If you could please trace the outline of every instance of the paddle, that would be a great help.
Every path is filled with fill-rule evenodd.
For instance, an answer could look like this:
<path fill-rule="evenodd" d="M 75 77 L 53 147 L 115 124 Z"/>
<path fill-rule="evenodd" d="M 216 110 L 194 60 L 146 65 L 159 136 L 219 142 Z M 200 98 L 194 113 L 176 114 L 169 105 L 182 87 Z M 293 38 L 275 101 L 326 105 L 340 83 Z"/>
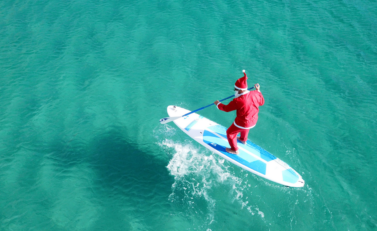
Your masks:
<path fill-rule="evenodd" d="M 165 124 L 175 120 L 191 114 L 206 108 L 210 106 L 214 105 L 214 103 L 208 105 L 195 110 L 181 116 L 175 117 L 167 117 L 160 119 L 160 123 L 163 124 Z M 233 95 L 231 96 L 230 96 L 221 100 L 218 101 L 221 102 L 230 98 L 234 97 L 234 95 Z M 252 87 L 247 90 L 250 90 L 254 88 L 255 87 Z"/>

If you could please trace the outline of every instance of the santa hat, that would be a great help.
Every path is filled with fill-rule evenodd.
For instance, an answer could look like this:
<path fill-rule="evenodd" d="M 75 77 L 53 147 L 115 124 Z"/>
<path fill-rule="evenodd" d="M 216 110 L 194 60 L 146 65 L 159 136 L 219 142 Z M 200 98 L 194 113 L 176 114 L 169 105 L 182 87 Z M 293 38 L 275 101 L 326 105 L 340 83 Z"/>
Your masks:
<path fill-rule="evenodd" d="M 235 88 L 238 90 L 247 90 L 248 86 L 247 85 L 247 76 L 245 72 L 245 70 L 243 70 L 244 76 L 238 79 L 235 84 Z"/>

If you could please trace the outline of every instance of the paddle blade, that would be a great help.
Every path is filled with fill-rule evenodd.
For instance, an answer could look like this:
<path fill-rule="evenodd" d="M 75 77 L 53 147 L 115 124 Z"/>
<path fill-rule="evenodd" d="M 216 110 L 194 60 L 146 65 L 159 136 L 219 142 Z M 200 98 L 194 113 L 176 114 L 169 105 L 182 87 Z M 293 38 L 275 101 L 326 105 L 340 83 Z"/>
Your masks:
<path fill-rule="evenodd" d="M 182 118 L 182 116 L 177 116 L 179 117 L 167 117 L 160 119 L 160 123 L 163 124 L 165 124 L 180 118 Z"/>

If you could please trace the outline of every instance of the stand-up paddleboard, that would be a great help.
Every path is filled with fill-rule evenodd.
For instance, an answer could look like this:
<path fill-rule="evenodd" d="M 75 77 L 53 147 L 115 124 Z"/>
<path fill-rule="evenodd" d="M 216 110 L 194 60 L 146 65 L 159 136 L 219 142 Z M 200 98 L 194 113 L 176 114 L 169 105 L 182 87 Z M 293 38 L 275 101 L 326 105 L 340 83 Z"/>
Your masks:
<path fill-rule="evenodd" d="M 229 146 L 226 133 L 227 128 L 195 113 L 190 114 L 190 115 L 174 120 L 174 123 L 183 131 L 192 138 L 213 152 L 248 171 L 272 181 L 286 186 L 295 187 L 303 187 L 305 183 L 301 176 L 287 164 L 260 147 L 248 140 L 245 145 L 238 141 L 239 153 L 238 155 L 231 154 L 225 151 L 225 148 Z M 170 117 L 175 117 L 185 115 L 191 111 L 175 106 L 168 106 L 167 111 Z"/>

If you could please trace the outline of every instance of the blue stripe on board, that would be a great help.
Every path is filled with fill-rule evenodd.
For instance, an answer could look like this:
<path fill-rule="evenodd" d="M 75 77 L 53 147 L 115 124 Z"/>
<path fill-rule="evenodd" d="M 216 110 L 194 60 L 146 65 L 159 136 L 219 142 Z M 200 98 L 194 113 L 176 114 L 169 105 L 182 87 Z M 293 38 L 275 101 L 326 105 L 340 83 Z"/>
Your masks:
<path fill-rule="evenodd" d="M 252 156 L 241 150 L 238 151 L 241 152 L 237 155 L 234 155 L 229 153 L 225 151 L 225 149 L 228 145 L 227 141 L 206 130 L 205 129 L 203 136 L 203 141 L 210 146 L 223 154 L 236 161 L 264 175 L 265 175 L 266 171 L 266 164 Z"/>
<path fill-rule="evenodd" d="M 287 169 L 282 172 L 283 176 L 283 180 L 290 183 L 296 183 L 299 178 L 299 176 L 291 169 Z"/>
<path fill-rule="evenodd" d="M 268 162 L 273 160 L 277 158 L 262 148 L 253 143 L 249 140 L 247 140 L 247 144 L 245 145 L 238 141 L 237 145 L 247 150 L 260 157 L 264 160 Z M 214 125 L 207 128 L 214 132 L 227 139 L 226 130 L 227 130 L 226 127 L 225 127 L 221 125 Z"/>
<path fill-rule="evenodd" d="M 227 129 L 226 127 L 219 125 L 213 125 L 215 126 L 211 126 L 207 128 L 214 132 L 218 134 L 226 139 L 227 139 L 226 131 Z"/>
<path fill-rule="evenodd" d="M 200 116 L 199 118 L 191 122 L 185 129 L 187 131 L 189 131 L 199 120 L 203 118 L 203 116 Z"/>

